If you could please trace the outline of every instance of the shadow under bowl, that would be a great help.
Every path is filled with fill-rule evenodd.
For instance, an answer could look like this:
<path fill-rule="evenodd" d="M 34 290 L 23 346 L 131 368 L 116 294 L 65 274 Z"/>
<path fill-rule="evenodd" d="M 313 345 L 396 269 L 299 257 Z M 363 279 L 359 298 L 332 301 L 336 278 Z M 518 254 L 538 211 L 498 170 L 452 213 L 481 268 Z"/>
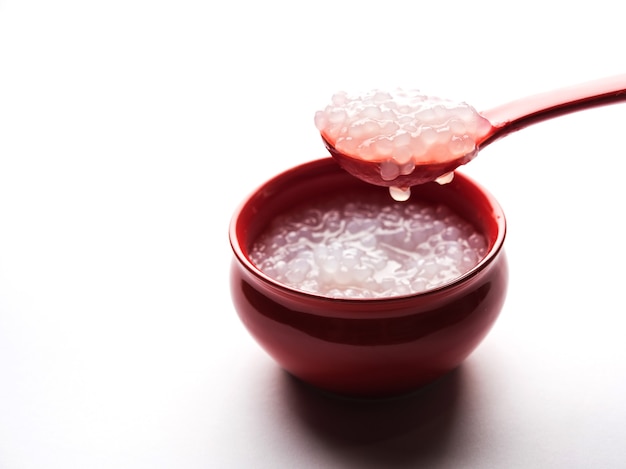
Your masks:
<path fill-rule="evenodd" d="M 229 235 L 233 253 L 230 282 L 233 304 L 243 324 L 264 350 L 285 370 L 308 384 L 329 392 L 348 396 L 370 398 L 405 394 L 433 381 L 458 367 L 481 342 L 494 324 L 504 304 L 508 279 L 507 262 L 503 247 L 506 229 L 504 213 L 495 198 L 470 178 L 458 172 L 450 184 L 429 183 L 413 187 L 411 199 L 436 204 L 444 204 L 470 223 L 485 236 L 488 246 L 487 254 L 472 270 L 450 282 L 425 292 L 387 298 L 355 299 L 337 299 L 301 291 L 278 282 L 261 271 L 250 259 L 251 246 L 273 219 L 299 204 L 321 195 L 348 194 L 358 197 L 360 193 L 390 203 L 387 188 L 370 185 L 348 174 L 330 157 L 301 165 L 286 171 L 257 188 L 236 210 L 231 221 Z"/>

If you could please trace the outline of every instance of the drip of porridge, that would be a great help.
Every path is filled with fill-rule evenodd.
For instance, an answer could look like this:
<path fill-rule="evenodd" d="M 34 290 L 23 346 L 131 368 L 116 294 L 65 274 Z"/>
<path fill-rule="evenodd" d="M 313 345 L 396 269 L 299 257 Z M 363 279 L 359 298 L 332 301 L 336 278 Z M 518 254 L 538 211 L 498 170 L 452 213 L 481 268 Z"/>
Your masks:
<path fill-rule="evenodd" d="M 401 203 L 359 200 L 346 200 L 325 201 L 299 207 L 277 218 L 252 246 L 250 256 L 253 263 L 267 275 L 279 282 L 302 291 L 335 298 L 374 298 L 399 296 L 422 292 L 450 282 L 472 269 L 487 253 L 487 241 L 472 225 L 445 206 L 419 202 Z"/>

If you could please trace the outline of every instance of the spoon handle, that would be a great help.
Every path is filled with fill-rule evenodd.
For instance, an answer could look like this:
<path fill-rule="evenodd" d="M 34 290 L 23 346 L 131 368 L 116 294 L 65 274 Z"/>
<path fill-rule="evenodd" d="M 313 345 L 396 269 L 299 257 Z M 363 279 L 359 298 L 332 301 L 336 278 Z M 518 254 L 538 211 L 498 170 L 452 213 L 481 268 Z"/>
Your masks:
<path fill-rule="evenodd" d="M 484 117 L 491 123 L 492 129 L 479 144 L 479 149 L 511 133 L 524 128 L 532 124 L 573 112 L 609 104 L 626 101 L 626 74 L 622 74 L 591 81 L 572 86 L 534 95 L 513 101 L 480 113 Z"/>

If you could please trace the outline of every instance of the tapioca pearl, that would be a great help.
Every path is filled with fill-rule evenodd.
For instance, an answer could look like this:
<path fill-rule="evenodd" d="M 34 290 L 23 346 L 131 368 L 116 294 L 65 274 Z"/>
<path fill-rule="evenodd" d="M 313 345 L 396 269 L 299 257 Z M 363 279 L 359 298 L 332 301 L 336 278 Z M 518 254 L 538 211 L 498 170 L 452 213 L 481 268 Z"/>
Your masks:
<path fill-rule="evenodd" d="M 386 206 L 379 211 L 378 218 L 382 227 L 387 228 L 396 228 L 401 227 L 403 223 L 403 219 L 400 211 L 395 208 L 395 206 Z"/>
<path fill-rule="evenodd" d="M 450 154 L 456 156 L 461 156 L 467 153 L 465 149 L 466 149 L 466 145 L 464 140 L 462 136 L 452 136 L 448 144 L 447 148 Z"/>
<path fill-rule="evenodd" d="M 282 276 L 286 271 L 288 267 L 287 262 L 283 261 L 284 260 L 279 260 L 274 266 L 274 267 L 276 274 Z"/>
<path fill-rule="evenodd" d="M 428 283 L 424 278 L 418 277 L 411 282 L 411 287 L 414 292 L 419 293 L 424 291 L 427 289 Z"/>
<path fill-rule="evenodd" d="M 313 294 L 318 292 L 320 288 L 319 284 L 317 281 L 306 278 L 303 281 L 298 283 L 298 287 L 301 291 L 310 293 L 314 293 Z"/>
<path fill-rule="evenodd" d="M 436 118 L 434 110 L 430 107 L 421 107 L 415 110 L 413 115 L 416 122 L 421 123 L 422 127 L 422 131 L 426 126 L 430 126 L 436 124 Z"/>
<path fill-rule="evenodd" d="M 423 140 L 420 136 L 413 133 L 411 137 L 411 142 L 410 146 L 412 153 L 413 159 L 415 160 L 425 156 L 429 150 L 429 144 Z"/>
<path fill-rule="evenodd" d="M 427 278 L 435 278 L 441 270 L 441 266 L 437 264 L 434 260 L 428 260 L 420 266 L 420 275 L 421 275 Z"/>
<path fill-rule="evenodd" d="M 437 134 L 437 143 L 440 145 L 448 145 L 453 135 L 452 134 L 447 127 L 441 127 L 436 130 Z"/>
<path fill-rule="evenodd" d="M 396 117 L 391 111 L 387 114 L 383 113 L 383 116 L 386 121 L 384 121 L 381 127 L 381 131 L 385 134 L 389 136 L 392 143 L 398 136 L 398 132 L 400 129 L 400 125 L 396 121 Z"/>
<path fill-rule="evenodd" d="M 369 256 L 363 261 L 364 265 L 369 265 L 376 271 L 380 271 L 384 270 L 384 269 L 387 264 L 387 257 L 386 253 L 380 254 L 380 249 L 379 252 L 375 252 Z"/>
<path fill-rule="evenodd" d="M 307 249 L 307 247 L 304 243 L 300 244 L 296 244 L 295 243 L 291 244 L 288 244 L 283 248 L 284 252 L 284 256 L 286 260 L 290 260 L 296 257 L 302 251 Z"/>
<path fill-rule="evenodd" d="M 320 271 L 324 273 L 334 275 L 340 268 L 340 259 L 333 255 L 328 255 L 323 261 L 320 265 Z"/>
<path fill-rule="evenodd" d="M 433 222 L 433 228 L 434 234 L 442 234 L 446 227 L 446 225 L 443 221 L 438 218 L 436 218 Z M 435 217 L 437 217 L 437 214 L 435 214 Z"/>
<path fill-rule="evenodd" d="M 415 230 L 410 232 L 410 239 L 413 245 L 417 248 L 424 243 L 426 243 L 430 237 L 430 233 L 426 230 Z"/>
<path fill-rule="evenodd" d="M 417 255 L 423 258 L 427 258 L 427 257 L 432 255 L 433 249 L 428 242 L 422 242 L 413 248 L 416 254 Z"/>
<path fill-rule="evenodd" d="M 303 248 L 298 251 L 297 252 L 295 257 L 300 259 L 304 259 L 310 262 L 310 263 L 314 263 L 315 262 L 315 258 L 313 250 L 311 248 L 311 244 L 306 243 L 302 243 Z"/>
<path fill-rule="evenodd" d="M 333 143 L 337 141 L 337 140 L 341 135 L 342 126 L 334 125 L 329 122 L 328 122 L 326 126 L 324 128 L 324 133 L 327 138 Z"/>
<path fill-rule="evenodd" d="M 458 156 L 471 153 L 476 150 L 476 143 L 472 139 L 472 138 L 466 135 L 461 136 L 455 136 L 450 142 L 448 148 L 451 151 L 456 151 Z"/>
<path fill-rule="evenodd" d="M 383 290 L 392 290 L 396 286 L 396 282 L 395 278 L 389 277 L 385 277 L 380 280 L 380 288 Z"/>
<path fill-rule="evenodd" d="M 428 236 L 435 234 L 435 229 L 434 220 L 430 217 L 426 218 L 422 215 L 417 215 L 406 222 L 404 226 L 406 230 L 412 233 L 415 232 L 419 232 L 424 233 Z"/>
<path fill-rule="evenodd" d="M 285 237 L 285 241 L 288 243 L 293 243 L 297 242 L 300 237 L 299 232 L 293 231 L 291 232 L 289 232 Z"/>
<path fill-rule="evenodd" d="M 475 232 L 474 227 L 455 215 L 445 217 L 444 221 L 448 226 L 453 227 L 459 232 L 459 236 L 467 241 L 467 239 L 471 234 Z"/>
<path fill-rule="evenodd" d="M 422 215 L 419 213 L 413 213 L 404 221 L 403 226 L 406 230 L 410 232 L 419 231 L 424 231 L 426 227 L 422 219 Z"/>
<path fill-rule="evenodd" d="M 414 275 L 419 267 L 418 260 L 415 258 L 406 258 L 402 263 L 402 269 L 407 272 L 405 274 L 409 276 Z"/>
<path fill-rule="evenodd" d="M 284 235 L 280 236 L 276 236 L 271 239 L 269 245 L 272 250 L 278 249 L 279 248 L 285 245 L 287 242 Z"/>
<path fill-rule="evenodd" d="M 328 120 L 326 116 L 326 112 L 319 110 L 321 111 L 317 111 L 314 115 L 314 123 L 317 129 L 322 130 L 327 128 L 328 126 Z"/>
<path fill-rule="evenodd" d="M 354 139 L 357 145 L 357 146 L 361 144 L 363 140 L 368 139 L 372 135 L 380 133 L 381 127 L 378 122 L 378 118 L 373 118 L 374 120 L 367 120 L 371 118 L 368 117 L 368 119 L 359 119 L 354 122 L 346 131 L 345 137 L 350 137 Z"/>
<path fill-rule="evenodd" d="M 361 284 L 367 280 L 367 279 L 373 275 L 373 269 L 363 264 L 359 263 L 353 267 L 353 275 L 355 283 Z"/>
<path fill-rule="evenodd" d="M 327 245 L 322 243 L 318 244 L 313 247 L 313 254 L 316 261 L 320 263 L 324 262 L 327 258 L 329 256 L 330 252 Z"/>
<path fill-rule="evenodd" d="M 408 175 L 412 173 L 415 169 L 415 163 L 411 160 L 400 167 L 400 174 L 403 175 Z"/>
<path fill-rule="evenodd" d="M 349 269 L 353 269 L 360 263 L 361 255 L 357 249 L 353 248 L 347 248 L 342 254 L 340 262 L 341 262 L 341 265 Z"/>
<path fill-rule="evenodd" d="M 328 122 L 332 125 L 340 125 L 344 123 L 348 117 L 346 111 L 342 109 L 338 109 L 334 108 L 328 115 Z"/>
<path fill-rule="evenodd" d="M 304 229 L 300 231 L 299 235 L 301 240 L 305 240 L 312 243 L 316 243 L 325 236 L 318 229 L 310 228 L 308 229 Z"/>
<path fill-rule="evenodd" d="M 401 132 L 396 135 L 392 142 L 394 147 L 397 148 L 407 147 L 411 144 L 412 140 L 410 133 L 405 132 Z"/>
<path fill-rule="evenodd" d="M 342 229 L 343 223 L 342 219 L 330 218 L 326 220 L 325 219 L 324 226 L 325 230 L 328 232 L 338 232 Z"/>
<path fill-rule="evenodd" d="M 485 238 L 480 234 L 475 232 L 468 237 L 468 243 L 470 247 L 476 250 L 486 250 L 487 246 Z"/>
<path fill-rule="evenodd" d="M 276 260 L 270 257 L 266 256 L 259 255 L 259 253 L 253 251 L 251 255 L 251 259 L 259 268 L 259 269 L 263 271 L 269 275 L 269 271 L 270 269 L 274 270 L 277 262 Z"/>
<path fill-rule="evenodd" d="M 423 219 L 426 220 L 432 220 L 435 218 L 436 212 L 436 208 L 435 208 L 431 206 L 425 206 L 420 209 L 420 213 Z"/>
<path fill-rule="evenodd" d="M 382 180 L 388 181 L 392 181 L 397 178 L 400 174 L 400 166 L 392 161 L 385 161 L 380 164 L 380 175 Z"/>
<path fill-rule="evenodd" d="M 369 234 L 360 240 L 360 243 L 363 248 L 363 249 L 368 250 L 375 247 L 377 243 L 377 240 L 375 235 L 373 234 Z"/>
<path fill-rule="evenodd" d="M 414 126 L 415 121 L 414 117 L 411 115 L 407 115 L 407 113 L 401 113 L 403 114 L 399 114 L 396 118 L 396 122 L 399 126 L 401 130 L 406 130 L 405 127 L 407 126 L 411 126 L 414 132 L 418 128 Z"/>
<path fill-rule="evenodd" d="M 334 209 L 327 212 L 322 216 L 322 220 L 324 223 L 328 223 L 330 221 L 335 221 L 340 222 L 342 218 L 342 213 L 339 209 Z"/>
<path fill-rule="evenodd" d="M 412 149 L 407 145 L 399 145 L 395 144 L 392 153 L 392 157 L 393 161 L 399 168 L 400 173 L 408 174 L 412 173 L 412 168 L 414 168 L 414 164 L 412 159 L 413 155 Z M 411 168 L 408 173 L 405 172 L 408 163 L 413 163 Z"/>
<path fill-rule="evenodd" d="M 370 218 L 364 218 L 362 222 L 362 225 L 363 231 L 368 232 L 372 232 L 377 229 L 380 225 L 380 221 Z M 370 215 L 364 214 L 365 216 L 369 216 Z"/>
<path fill-rule="evenodd" d="M 420 141 L 428 148 L 437 142 L 438 138 L 437 130 L 432 127 L 427 126 L 423 127 L 422 126 L 419 136 Z"/>
<path fill-rule="evenodd" d="M 472 269 L 479 261 L 478 255 L 475 250 L 468 248 L 463 250 L 463 255 L 459 264 L 459 270 L 466 272 Z"/>
<path fill-rule="evenodd" d="M 392 289 L 392 293 L 394 296 L 398 296 L 407 295 L 412 293 L 412 291 L 409 285 L 399 284 L 401 285 L 394 286 L 396 287 Z"/>
<path fill-rule="evenodd" d="M 307 226 L 311 227 L 315 227 L 319 225 L 323 219 L 323 215 L 319 209 L 312 209 L 304 212 L 304 215 L 302 223 Z"/>
<path fill-rule="evenodd" d="M 453 241 L 449 241 L 442 244 L 437 245 L 434 252 L 435 255 L 439 264 L 448 266 L 455 265 L 459 263 L 463 256 L 463 249 L 460 243 Z"/>
<path fill-rule="evenodd" d="M 285 279 L 289 282 L 293 284 L 298 284 L 304 281 L 308 273 L 311 269 L 310 263 L 303 259 L 296 258 L 291 261 L 287 263 L 287 267 L 284 273 Z"/>
<path fill-rule="evenodd" d="M 414 230 L 409 233 L 409 242 L 412 250 L 416 250 L 423 249 L 419 251 L 420 255 L 424 255 L 424 246 L 428 246 L 428 240 L 430 239 L 430 235 L 427 231 L 423 230 Z M 430 249 L 430 247 L 427 248 Z"/>
<path fill-rule="evenodd" d="M 404 204 L 401 211 L 404 217 L 408 218 L 412 220 L 419 220 L 421 217 L 422 206 L 415 204 Z"/>
<path fill-rule="evenodd" d="M 401 130 L 412 135 L 412 136 L 418 133 L 419 129 L 413 122 L 412 120 L 408 120 L 409 119 L 407 116 L 407 121 L 402 123 L 401 126 Z"/>
<path fill-rule="evenodd" d="M 374 123 L 374 121 L 380 121 L 382 118 L 382 111 L 379 106 L 371 105 L 367 105 L 360 110 L 359 109 L 357 116 L 360 118 L 355 122 L 361 122 L 365 121 L 367 122 Z"/>
<path fill-rule="evenodd" d="M 326 296 L 333 298 L 344 298 L 346 297 L 345 292 L 338 288 L 332 288 L 326 292 Z"/>
<path fill-rule="evenodd" d="M 445 222 L 446 222 L 447 225 L 449 223 L 447 221 L 449 217 L 454 217 L 459 220 L 459 217 L 448 207 L 444 205 L 438 205 L 434 210 L 434 215 L 436 218 Z M 463 223 L 467 224 L 467 222 Z"/>
<path fill-rule="evenodd" d="M 372 220 L 365 218 L 356 218 L 346 223 L 346 233 L 353 234 L 357 233 L 361 234 L 376 230 L 376 223 Z"/>
<path fill-rule="evenodd" d="M 436 230 L 435 226 L 433 222 L 429 220 L 425 220 L 422 227 L 420 231 L 422 231 L 426 236 L 427 241 L 430 241 L 433 236 L 436 235 Z"/>
<path fill-rule="evenodd" d="M 377 155 L 381 157 L 391 157 L 393 150 L 393 143 L 390 138 L 382 137 L 383 138 L 376 139 L 373 144 L 375 150 Z"/>
<path fill-rule="evenodd" d="M 343 244 L 337 241 L 329 241 L 328 248 L 328 254 L 326 258 L 326 260 L 337 260 L 339 263 L 342 255 L 343 245 Z"/>
<path fill-rule="evenodd" d="M 349 221 L 346 225 L 346 232 L 348 233 L 352 233 L 352 234 L 364 231 L 364 223 L 362 219 L 356 219 Z"/>
<path fill-rule="evenodd" d="M 359 144 L 357 140 L 350 136 L 346 137 L 338 138 L 334 144 L 334 147 L 339 151 L 345 154 L 354 154 L 358 150 Z"/>
<path fill-rule="evenodd" d="M 442 239 L 448 241 L 455 241 L 461 238 L 462 234 L 460 230 L 455 226 L 447 226 L 442 230 L 441 235 Z"/>
<path fill-rule="evenodd" d="M 376 90 L 373 95 L 371 99 L 373 103 L 377 104 L 381 104 L 386 102 L 387 101 L 391 101 L 394 97 L 388 92 L 380 90 Z"/>
<path fill-rule="evenodd" d="M 454 106 L 448 106 L 445 104 L 452 104 L 450 103 L 444 103 L 442 102 L 438 104 L 433 106 L 432 109 L 437 123 L 442 124 L 450 118 L 451 112 L 454 112 Z"/>
<path fill-rule="evenodd" d="M 441 271 L 438 276 L 434 281 L 439 285 L 445 284 L 454 280 L 462 275 L 456 268 L 446 268 Z"/>
<path fill-rule="evenodd" d="M 476 119 L 477 114 L 473 107 L 472 107 L 466 103 L 459 103 L 454 110 L 454 118 L 460 120 L 465 123 L 470 123 Z"/>
<path fill-rule="evenodd" d="M 460 136 L 467 135 L 467 128 L 466 123 L 462 120 L 458 118 L 451 118 L 446 124 L 451 134 L 455 136 Z"/>
<path fill-rule="evenodd" d="M 386 230 L 379 230 L 376 234 L 377 239 L 378 243 L 385 243 L 389 245 L 401 246 L 406 238 L 407 233 L 399 227 L 394 229 Z"/>
<path fill-rule="evenodd" d="M 333 105 L 336 106 L 342 106 L 346 105 L 349 101 L 348 97 L 347 92 L 343 91 L 339 91 L 334 94 L 333 95 L 331 99 Z"/>
<path fill-rule="evenodd" d="M 364 161 L 378 162 L 380 158 L 377 152 L 377 147 L 376 149 L 375 141 L 371 140 L 362 144 L 358 147 L 358 158 Z"/>
<path fill-rule="evenodd" d="M 339 269 L 335 273 L 334 278 L 337 283 L 344 285 L 349 285 L 354 283 L 354 275 L 352 270 L 345 265 L 341 265 Z"/>
<path fill-rule="evenodd" d="M 351 288 L 346 288 L 343 292 L 344 297 L 349 298 L 364 298 L 364 293 L 361 289 Z"/>

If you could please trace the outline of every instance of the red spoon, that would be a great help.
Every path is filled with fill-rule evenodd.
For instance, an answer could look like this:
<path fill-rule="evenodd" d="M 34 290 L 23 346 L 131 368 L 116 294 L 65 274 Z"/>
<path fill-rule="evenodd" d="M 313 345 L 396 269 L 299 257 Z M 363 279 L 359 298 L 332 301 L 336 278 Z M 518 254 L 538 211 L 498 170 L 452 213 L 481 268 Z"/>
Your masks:
<path fill-rule="evenodd" d="M 441 183 L 451 180 L 454 169 L 470 161 L 487 145 L 511 133 L 524 128 L 532 124 L 573 112 L 622 101 L 626 101 L 626 73 L 530 96 L 478 113 L 477 117 L 483 126 L 487 123 L 487 128 L 472 136 L 474 143 L 470 151 L 462 154 L 447 154 L 440 151 L 435 155 L 423 157 L 411 163 L 414 169 L 406 174 L 399 174 L 392 179 L 385 174 L 384 167 L 390 160 L 389 155 L 361 155 L 358 150 L 348 154 L 338 150 L 333 140 L 324 128 L 320 129 L 325 146 L 342 167 L 354 176 L 371 184 L 389 187 L 392 196 L 397 200 L 407 200 L 410 194 L 410 187 L 416 185 L 436 180 Z"/>

